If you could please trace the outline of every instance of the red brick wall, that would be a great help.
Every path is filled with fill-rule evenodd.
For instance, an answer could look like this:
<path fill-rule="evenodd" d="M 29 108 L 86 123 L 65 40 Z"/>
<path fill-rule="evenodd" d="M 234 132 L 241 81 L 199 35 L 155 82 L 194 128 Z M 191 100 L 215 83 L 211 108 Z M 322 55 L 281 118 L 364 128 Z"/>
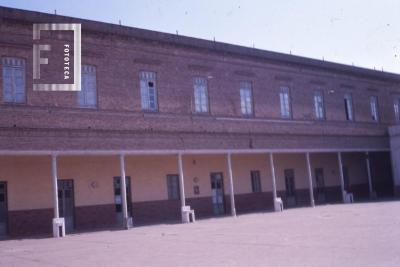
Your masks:
<path fill-rule="evenodd" d="M 27 236 L 44 235 L 49 235 L 52 233 L 52 229 L 53 209 L 35 209 L 33 210 L 9 211 L 8 214 L 8 232 L 11 237 Z"/>
<path fill-rule="evenodd" d="M 322 61 L 319 68 L 304 65 L 271 60 L 242 53 L 246 48 L 235 47 L 237 54 L 193 47 L 189 45 L 179 45 L 180 41 L 174 42 L 151 41 L 145 38 L 153 33 L 137 30 L 143 35 L 131 36 L 116 25 L 114 31 L 122 34 L 113 34 L 111 30 L 114 26 L 82 20 L 82 63 L 97 66 L 98 107 L 94 109 L 83 109 L 77 107 L 76 92 L 32 92 L 32 23 L 47 20 L 62 21 L 66 18 L 29 13 L 24 16 L 15 11 L 16 19 L 11 21 L 9 12 L 3 11 L 8 16 L 1 17 L 0 36 L 0 55 L 26 58 L 27 103 L 20 105 L 2 104 L 2 79 L 0 75 L 0 127 L 5 130 L 0 137 L 0 149 L 43 149 L 47 146 L 52 149 L 78 149 L 82 148 L 115 149 L 126 148 L 130 149 L 169 148 L 162 137 L 165 132 L 182 133 L 185 143 L 175 133 L 171 147 L 192 148 L 223 148 L 235 146 L 235 142 L 224 144 L 226 133 L 242 142 L 241 147 L 266 148 L 269 144 L 257 141 L 261 134 L 272 138 L 284 147 L 288 136 L 293 142 L 292 147 L 316 147 L 324 146 L 335 147 L 356 144 L 360 147 L 388 148 L 387 126 L 394 121 L 393 106 L 393 95 L 400 93 L 398 83 L 379 75 L 356 74 L 337 69 L 328 71 Z M 138 75 L 141 70 L 155 71 L 157 76 L 159 112 L 155 114 L 141 112 Z M 192 78 L 199 75 L 207 77 L 210 101 L 210 114 L 203 116 L 192 114 Z M 240 112 L 239 81 L 252 81 L 255 117 L 243 121 L 237 120 L 231 121 L 220 118 L 243 118 Z M 290 86 L 293 114 L 293 122 L 269 120 L 280 120 L 279 99 L 278 94 L 280 85 Z M 323 90 L 324 94 L 327 121 L 314 122 L 313 93 L 315 89 Z M 353 95 L 356 122 L 345 122 L 343 95 L 348 92 Z M 373 123 L 370 116 L 369 95 L 378 95 L 381 123 Z M 195 39 L 185 40 L 196 45 L 211 47 L 210 43 Z M 342 145 L 339 140 L 343 136 L 348 139 Z M 273 135 L 286 135 L 281 140 Z M 137 139 L 139 143 L 132 143 L 131 139 Z M 307 143 L 306 138 L 317 141 Z M 222 134 L 221 140 L 214 133 Z M 81 139 L 80 135 L 91 137 Z M 32 129 L 42 129 L 38 133 Z M 151 144 L 145 143 L 149 137 Z M 123 139 L 116 142 L 113 138 Z M 209 141 L 216 138 L 218 142 Z"/>

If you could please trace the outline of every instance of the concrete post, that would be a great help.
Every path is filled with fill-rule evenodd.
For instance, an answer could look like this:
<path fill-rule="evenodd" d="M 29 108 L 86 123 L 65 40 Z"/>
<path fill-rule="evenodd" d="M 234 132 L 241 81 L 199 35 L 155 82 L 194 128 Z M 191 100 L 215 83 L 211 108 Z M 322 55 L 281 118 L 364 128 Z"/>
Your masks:
<path fill-rule="evenodd" d="M 310 199 L 310 203 L 311 207 L 315 207 L 314 194 L 313 189 L 314 191 L 313 187 L 312 174 L 310 160 L 310 156 L 308 152 L 306 154 L 307 168 L 309 184 Z"/>
<path fill-rule="evenodd" d="M 54 213 L 54 217 L 52 221 L 53 235 L 56 238 L 65 236 L 65 222 L 64 218 L 60 218 L 59 215 L 58 191 L 58 179 L 57 160 L 57 156 L 53 154 L 52 157 L 52 172 L 53 194 L 53 199 Z"/>
<path fill-rule="evenodd" d="M 59 217 L 59 213 L 58 194 L 58 185 L 57 180 L 58 180 L 57 161 L 57 157 L 56 155 L 52 155 L 52 170 L 53 194 L 53 200 L 54 214 L 54 218 L 58 219 Z"/>
<path fill-rule="evenodd" d="M 342 198 L 343 203 L 345 203 L 345 194 L 344 190 L 345 192 L 344 185 L 344 177 L 343 170 L 342 157 L 341 152 L 338 152 L 337 154 L 338 158 L 339 170 L 341 186 Z"/>
<path fill-rule="evenodd" d="M 185 195 L 184 180 L 184 176 L 182 159 L 182 155 L 180 152 L 178 155 L 178 159 L 179 177 L 180 194 L 181 206 L 181 218 L 183 223 L 187 223 L 188 221 L 188 220 L 182 210 L 182 208 L 186 206 L 185 199 Z"/>
<path fill-rule="evenodd" d="M 373 193 L 372 178 L 370 166 L 369 152 L 366 152 L 366 165 L 368 178 L 369 192 L 370 197 L 373 197 Z"/>
<path fill-rule="evenodd" d="M 121 154 L 120 157 L 120 173 L 121 171 L 120 184 L 121 193 L 122 203 L 123 222 L 123 226 L 125 229 L 129 229 L 130 228 L 129 217 L 128 219 L 127 200 L 126 182 L 125 165 L 125 159 L 123 154 Z"/>
<path fill-rule="evenodd" d="M 273 154 L 271 153 L 270 152 L 269 157 L 271 171 L 272 181 L 273 193 L 273 200 L 275 203 L 275 199 L 277 198 L 276 179 L 276 175 L 275 172 L 274 163 Z"/>
<path fill-rule="evenodd" d="M 270 153 L 269 155 L 269 159 L 271 171 L 272 181 L 272 185 L 273 201 L 274 211 L 283 211 L 283 205 L 282 200 L 279 199 L 278 201 L 277 197 L 276 180 L 276 175 L 274 166 L 274 162 L 273 153 Z"/>
<path fill-rule="evenodd" d="M 230 184 L 230 196 L 231 212 L 232 216 L 236 217 L 236 212 L 234 194 L 233 176 L 232 172 L 231 155 L 231 153 L 228 153 L 227 156 L 228 169 L 228 173 Z"/>

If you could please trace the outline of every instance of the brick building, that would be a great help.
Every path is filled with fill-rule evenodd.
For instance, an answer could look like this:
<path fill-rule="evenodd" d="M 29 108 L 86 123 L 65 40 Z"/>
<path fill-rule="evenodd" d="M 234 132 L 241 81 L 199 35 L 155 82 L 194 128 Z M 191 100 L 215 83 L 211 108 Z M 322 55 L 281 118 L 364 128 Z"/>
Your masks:
<path fill-rule="evenodd" d="M 52 218 L 64 217 L 67 232 L 129 225 L 129 218 L 133 217 L 133 225 L 180 221 L 182 206 L 191 206 L 197 218 L 249 212 L 274 210 L 278 199 L 282 199 L 284 208 L 350 201 L 352 195 L 357 202 L 372 198 L 391 197 L 400 190 L 400 175 L 392 174 L 390 146 L 395 147 L 394 158 L 398 158 L 397 127 L 391 127 L 392 141 L 388 129 L 399 121 L 400 75 L 217 42 L 67 17 L 0 7 L 0 131 L 0 235 L 15 236 L 52 233 Z M 80 23 L 82 28 L 82 90 L 78 92 L 53 92 L 33 91 L 32 28 L 33 23 Z M 55 37 L 44 33 L 44 38 Z M 52 75 L 52 69 L 43 72 Z M 60 34 L 59 41 L 66 37 Z"/>

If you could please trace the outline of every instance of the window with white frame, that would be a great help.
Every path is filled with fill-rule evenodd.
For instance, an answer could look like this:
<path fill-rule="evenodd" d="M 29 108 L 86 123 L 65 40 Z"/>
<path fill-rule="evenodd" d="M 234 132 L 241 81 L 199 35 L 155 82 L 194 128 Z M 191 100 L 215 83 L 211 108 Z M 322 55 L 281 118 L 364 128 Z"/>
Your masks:
<path fill-rule="evenodd" d="M 156 73 L 154 72 L 153 72 L 144 71 L 140 72 L 140 86 L 141 102 L 142 110 L 157 111 L 158 107 L 157 106 L 157 99 L 156 78 Z"/>
<path fill-rule="evenodd" d="M 370 96 L 370 102 L 371 116 L 373 121 L 379 121 L 379 116 L 378 105 L 378 101 L 377 96 Z"/>
<path fill-rule="evenodd" d="M 240 89 L 241 107 L 241 111 L 243 115 L 252 115 L 253 111 L 252 102 L 252 86 L 250 82 L 240 82 Z"/>
<path fill-rule="evenodd" d="M 350 121 L 354 120 L 353 109 L 353 105 L 352 96 L 349 92 L 348 94 L 345 94 L 344 99 L 345 110 L 346 116 L 346 120 Z"/>
<path fill-rule="evenodd" d="M 207 79 L 202 77 L 195 77 L 193 81 L 194 85 L 194 98 L 195 112 L 201 113 L 205 113 L 208 112 L 208 96 Z"/>
<path fill-rule="evenodd" d="M 314 103 L 315 115 L 316 119 L 323 120 L 325 117 L 324 102 L 323 95 L 322 91 L 315 91 L 314 94 Z"/>
<path fill-rule="evenodd" d="M 3 84 L 3 102 L 8 103 L 24 103 L 25 101 L 26 90 L 25 85 L 25 61 L 24 59 L 8 57 L 3 57 L 2 60 Z"/>
<path fill-rule="evenodd" d="M 400 106 L 400 98 L 398 95 L 396 98 L 395 96 L 394 103 L 394 107 L 395 117 L 397 122 L 400 122 L 400 114 L 399 110 Z"/>
<path fill-rule="evenodd" d="M 280 99 L 281 117 L 284 118 L 290 118 L 291 116 L 290 98 L 289 89 L 288 87 L 281 87 L 280 90 Z"/>
<path fill-rule="evenodd" d="M 82 90 L 78 91 L 77 97 L 78 99 L 78 103 L 80 107 L 96 107 L 97 103 L 97 98 L 96 75 L 96 67 L 94 66 L 86 65 L 82 65 L 81 78 L 81 89 Z"/>

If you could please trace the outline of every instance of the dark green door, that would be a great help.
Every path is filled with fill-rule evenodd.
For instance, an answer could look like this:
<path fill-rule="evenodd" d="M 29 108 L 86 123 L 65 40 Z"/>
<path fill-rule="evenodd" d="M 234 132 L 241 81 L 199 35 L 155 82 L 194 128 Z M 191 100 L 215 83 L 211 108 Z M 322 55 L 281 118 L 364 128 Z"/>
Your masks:
<path fill-rule="evenodd" d="M 7 232 L 7 215 L 8 211 L 7 204 L 7 183 L 5 182 L 0 182 L 0 238 L 6 236 Z"/>

